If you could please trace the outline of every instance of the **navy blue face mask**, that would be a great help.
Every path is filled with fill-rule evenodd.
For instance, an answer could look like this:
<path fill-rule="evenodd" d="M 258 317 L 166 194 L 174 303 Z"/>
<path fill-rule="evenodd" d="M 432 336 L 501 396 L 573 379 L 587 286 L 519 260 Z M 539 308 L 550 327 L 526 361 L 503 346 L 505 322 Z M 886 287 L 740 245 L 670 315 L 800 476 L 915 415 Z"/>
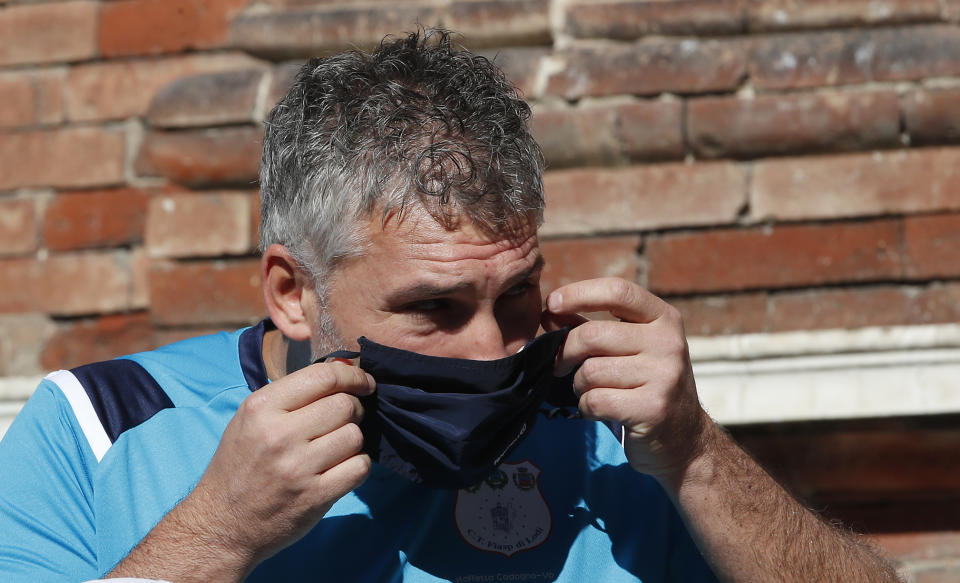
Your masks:
<path fill-rule="evenodd" d="M 532 428 L 542 403 L 546 402 L 556 408 L 577 406 L 577 400 L 572 387 L 572 374 L 562 378 L 553 376 L 554 360 L 570 329 L 562 329 L 539 336 L 514 355 L 494 361 L 483 361 L 429 356 L 381 345 L 360 337 L 360 352 L 339 351 L 323 357 L 359 358 L 359 366 L 374 377 L 377 386 L 375 394 L 361 399 L 366 411 L 361 426 L 365 439 L 365 450 L 374 461 L 417 483 L 437 488 L 465 488 L 480 482 L 519 444 Z"/>

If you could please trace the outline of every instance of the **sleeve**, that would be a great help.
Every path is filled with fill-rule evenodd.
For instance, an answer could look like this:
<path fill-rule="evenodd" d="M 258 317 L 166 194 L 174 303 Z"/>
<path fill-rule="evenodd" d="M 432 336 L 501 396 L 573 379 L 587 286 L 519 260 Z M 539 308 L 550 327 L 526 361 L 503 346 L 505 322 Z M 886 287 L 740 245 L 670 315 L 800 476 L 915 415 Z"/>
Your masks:
<path fill-rule="evenodd" d="M 97 578 L 96 542 L 91 471 L 96 465 L 96 458 L 79 429 L 71 408 L 63 394 L 52 382 L 44 380 L 10 427 L 0 444 L 0 471 L 4 477 L 0 481 L 0 570 L 6 583 L 78 582 Z"/>

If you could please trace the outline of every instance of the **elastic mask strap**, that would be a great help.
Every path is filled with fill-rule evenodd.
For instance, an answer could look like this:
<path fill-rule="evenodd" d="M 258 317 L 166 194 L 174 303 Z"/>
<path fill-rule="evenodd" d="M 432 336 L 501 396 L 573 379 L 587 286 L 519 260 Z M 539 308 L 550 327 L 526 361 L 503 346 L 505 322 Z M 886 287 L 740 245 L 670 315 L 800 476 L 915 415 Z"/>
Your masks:
<path fill-rule="evenodd" d="M 359 351 L 339 350 L 330 353 L 319 358 L 314 361 L 314 364 L 324 362 L 328 359 L 333 358 L 341 358 L 352 359 L 357 358 L 361 355 Z"/>

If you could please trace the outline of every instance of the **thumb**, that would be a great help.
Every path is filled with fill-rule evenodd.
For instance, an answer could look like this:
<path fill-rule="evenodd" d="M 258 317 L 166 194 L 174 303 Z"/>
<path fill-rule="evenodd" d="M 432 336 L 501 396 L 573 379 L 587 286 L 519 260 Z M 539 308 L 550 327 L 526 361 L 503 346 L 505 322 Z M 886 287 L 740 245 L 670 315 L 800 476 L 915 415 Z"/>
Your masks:
<path fill-rule="evenodd" d="M 588 321 L 588 319 L 578 314 L 555 314 L 545 310 L 541 316 L 541 325 L 546 332 L 553 331 L 568 326 L 575 327 L 583 323 Z"/>

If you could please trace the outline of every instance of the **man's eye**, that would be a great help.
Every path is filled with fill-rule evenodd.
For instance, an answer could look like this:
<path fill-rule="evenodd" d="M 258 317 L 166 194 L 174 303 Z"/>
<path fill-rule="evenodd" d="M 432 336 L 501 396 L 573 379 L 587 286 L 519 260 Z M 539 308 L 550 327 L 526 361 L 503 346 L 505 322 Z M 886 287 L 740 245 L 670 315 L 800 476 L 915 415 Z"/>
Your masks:
<path fill-rule="evenodd" d="M 430 299 L 415 302 L 408 305 L 406 309 L 411 312 L 425 313 L 437 311 L 446 307 L 446 301 L 442 299 Z"/>

